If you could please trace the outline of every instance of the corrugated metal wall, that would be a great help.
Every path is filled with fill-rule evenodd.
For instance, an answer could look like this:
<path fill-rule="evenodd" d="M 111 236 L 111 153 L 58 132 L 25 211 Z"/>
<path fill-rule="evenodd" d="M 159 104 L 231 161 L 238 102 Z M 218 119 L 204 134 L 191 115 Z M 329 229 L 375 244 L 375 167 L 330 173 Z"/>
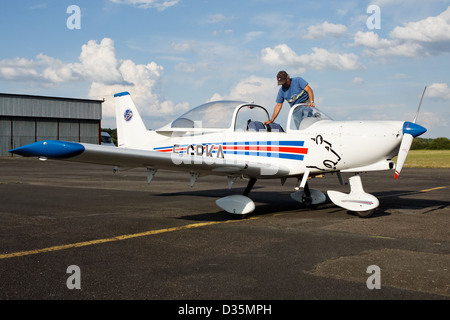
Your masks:
<path fill-rule="evenodd" d="M 48 139 L 90 143 L 98 144 L 100 140 L 100 125 L 102 113 L 101 107 L 103 101 L 63 98 L 4 94 L 0 94 L 0 156 L 10 155 L 7 150 L 35 142 Z"/>
<path fill-rule="evenodd" d="M 58 98 L 34 96 L 0 94 L 0 116 L 7 116 L 30 117 L 50 118 L 73 119 L 80 119 L 101 120 L 102 115 L 101 110 L 101 105 L 102 101 L 64 98 Z"/>
<path fill-rule="evenodd" d="M 11 144 L 11 119 L 7 117 L 3 118 L 0 117 L 0 156 L 5 155 L 5 149 L 6 151 L 10 150 Z"/>

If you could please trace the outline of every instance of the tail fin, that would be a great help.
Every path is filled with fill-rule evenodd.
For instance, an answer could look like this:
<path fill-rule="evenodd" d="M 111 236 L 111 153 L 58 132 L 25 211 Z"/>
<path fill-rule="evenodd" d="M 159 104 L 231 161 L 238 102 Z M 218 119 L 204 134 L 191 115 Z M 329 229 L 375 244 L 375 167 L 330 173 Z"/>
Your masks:
<path fill-rule="evenodd" d="M 129 93 L 127 92 L 114 94 L 116 109 L 116 120 L 118 140 L 118 146 L 121 147 L 133 148 L 140 147 L 145 142 L 147 134 L 147 129 Z"/>

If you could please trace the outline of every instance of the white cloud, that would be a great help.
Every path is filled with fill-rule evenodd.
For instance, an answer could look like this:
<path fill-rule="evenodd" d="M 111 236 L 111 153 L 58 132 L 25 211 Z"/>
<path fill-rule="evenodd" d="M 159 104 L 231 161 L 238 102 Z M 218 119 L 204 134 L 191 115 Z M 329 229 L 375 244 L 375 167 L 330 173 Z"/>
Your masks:
<path fill-rule="evenodd" d="M 236 100 L 241 100 L 249 102 L 253 102 L 258 104 L 265 105 L 269 104 L 271 105 L 275 103 L 276 93 L 278 92 L 277 85 L 275 77 L 273 78 L 268 78 L 260 77 L 252 75 L 252 76 L 242 80 L 231 89 L 229 94 L 221 95 L 223 94 L 216 93 L 211 97 L 210 101 L 227 99 Z"/>
<path fill-rule="evenodd" d="M 106 98 L 103 108 L 103 115 L 107 117 L 114 117 L 114 102 L 112 97 L 116 92 L 128 91 L 132 94 L 143 115 L 155 114 L 161 116 L 173 113 L 176 108 L 185 110 L 186 104 L 177 105 L 160 97 L 158 93 L 158 84 L 164 69 L 153 61 L 147 64 L 137 64 L 130 60 L 121 60 L 116 57 L 114 41 L 106 37 L 99 43 L 93 40 L 82 46 L 78 62 L 66 63 L 58 59 L 40 53 L 34 61 L 23 58 L 16 58 L 12 60 L 0 60 L 0 79 L 11 81 L 31 82 L 38 86 L 53 87 L 66 83 L 83 82 L 91 82 L 88 95 L 90 98 L 97 99 Z"/>
<path fill-rule="evenodd" d="M 210 23 L 217 23 L 222 22 L 227 20 L 227 18 L 222 14 L 212 14 L 214 15 L 209 15 L 207 21 L 205 22 Z"/>
<path fill-rule="evenodd" d="M 200 62 L 195 64 L 191 64 L 182 62 L 180 63 L 179 63 L 175 66 L 175 70 L 179 72 L 188 73 L 193 73 L 200 70 L 207 70 L 212 68 L 205 62 Z"/>
<path fill-rule="evenodd" d="M 397 73 L 391 78 L 396 79 L 404 79 L 408 77 L 406 74 L 402 73 Z"/>
<path fill-rule="evenodd" d="M 29 60 L 22 58 L 16 58 L 12 60 L 0 60 L 0 78 L 16 81 L 34 81 L 38 84 L 42 84 L 46 86 L 52 86 L 71 81 L 93 81 L 105 83 L 123 83 L 123 78 L 119 71 L 120 61 L 116 58 L 115 53 L 114 42 L 108 38 L 104 38 L 99 44 L 94 39 L 82 46 L 79 62 L 71 63 L 66 63 L 59 59 L 42 54 L 38 54 L 35 60 Z"/>
<path fill-rule="evenodd" d="M 394 45 L 394 41 L 385 39 L 379 39 L 379 38 L 378 34 L 374 33 L 373 31 L 367 32 L 358 31 L 355 36 L 354 39 L 354 45 L 362 46 L 373 49 L 387 48 Z"/>
<path fill-rule="evenodd" d="M 109 97 L 103 105 L 103 113 L 105 117 L 114 116 L 115 112 L 114 100 L 110 97 L 115 93 L 125 91 L 129 91 L 143 116 L 150 115 L 157 117 L 173 114 L 175 110 L 185 110 L 188 104 L 176 104 L 170 101 L 163 99 L 158 93 L 158 84 L 164 68 L 153 62 L 143 65 L 137 65 L 131 60 L 118 60 L 115 56 L 115 52 L 114 47 L 108 39 L 104 39 L 102 43 L 106 42 L 108 50 L 103 47 L 93 46 L 97 51 L 90 54 L 83 55 L 84 51 L 92 52 L 83 46 L 82 56 L 84 57 L 83 64 L 91 78 L 94 80 L 90 86 L 89 97 L 93 98 L 97 97 Z M 112 68 L 109 73 L 113 81 L 107 79 L 102 74 L 106 65 Z M 103 56 L 105 56 L 105 60 L 103 65 L 95 66 L 92 64 Z"/>
<path fill-rule="evenodd" d="M 352 81 L 352 83 L 359 85 L 361 85 L 365 83 L 365 80 L 364 79 L 359 77 L 355 77 Z"/>
<path fill-rule="evenodd" d="M 78 63 L 74 64 L 64 64 L 61 60 L 47 56 L 43 54 L 39 54 L 34 61 L 17 57 L 11 60 L 0 60 L 0 79 L 11 81 L 20 81 L 34 84 L 38 86 L 49 87 L 68 81 L 77 81 L 84 78 L 82 65 Z"/>
<path fill-rule="evenodd" d="M 380 39 L 378 35 L 372 31 L 366 32 L 358 31 L 354 37 L 354 41 L 353 45 L 365 47 L 369 49 L 373 49 L 373 51 L 370 50 L 366 50 L 365 53 L 372 56 L 398 56 L 413 57 L 417 56 L 421 52 L 423 48 L 420 44 L 411 42 L 405 42 L 397 40 Z"/>
<path fill-rule="evenodd" d="M 39 78 L 39 73 L 34 69 L 40 66 L 38 62 L 30 60 L 23 58 L 16 57 L 16 58 L 9 60 L 0 60 L 0 78 L 10 81 L 17 81 L 26 80 L 31 81 Z"/>
<path fill-rule="evenodd" d="M 397 26 L 390 34 L 391 37 L 396 39 L 416 41 L 427 42 L 450 41 L 450 7 L 448 7 L 447 10 L 435 17 L 428 17 L 425 19 L 416 22 L 412 22 L 406 23 L 404 27 Z"/>
<path fill-rule="evenodd" d="M 418 117 L 417 122 L 422 126 L 426 128 L 430 131 L 437 128 L 437 127 L 441 127 L 446 128 L 448 125 L 448 121 L 446 117 L 441 113 L 429 112 L 421 112 Z M 411 119 L 416 115 L 414 114 L 407 114 L 406 116 L 405 114 L 405 119 Z"/>
<path fill-rule="evenodd" d="M 138 8 L 149 9 L 155 8 L 159 11 L 163 11 L 168 8 L 177 4 L 178 4 L 179 0 L 110 0 L 111 2 L 119 4 L 125 4 L 137 6 Z"/>
<path fill-rule="evenodd" d="M 330 69 L 347 70 L 353 70 L 362 68 L 363 66 L 359 63 L 357 55 L 353 54 L 344 54 L 331 52 L 322 48 L 312 48 L 313 52 L 309 54 L 297 55 L 290 47 L 285 44 L 280 44 L 273 48 L 266 48 L 262 50 L 262 61 L 270 65 L 277 66 L 284 66 L 292 69 L 296 72 L 303 72 L 310 69 L 317 70 L 326 70 Z"/>
<path fill-rule="evenodd" d="M 250 42 L 265 35 L 265 32 L 261 31 L 255 31 L 251 32 L 247 32 L 245 36 L 246 42 Z"/>
<path fill-rule="evenodd" d="M 337 37 L 341 36 L 347 31 L 347 27 L 341 24 L 334 24 L 326 21 L 321 24 L 315 25 L 308 27 L 307 32 L 305 36 L 303 36 L 303 39 L 320 39 L 328 37 Z"/>
<path fill-rule="evenodd" d="M 39 54 L 36 58 L 39 63 L 39 66 L 44 67 L 39 77 L 43 79 L 47 86 L 51 86 L 55 84 L 58 84 L 70 81 L 80 81 L 85 77 L 82 64 L 76 63 L 71 63 L 67 64 L 60 60 L 43 54 Z M 37 74 L 37 70 L 32 70 L 35 71 Z"/>
<path fill-rule="evenodd" d="M 426 96 L 434 98 L 444 99 L 446 100 L 450 100 L 450 89 L 446 83 L 434 83 L 428 87 L 426 92 Z"/>
<path fill-rule="evenodd" d="M 434 17 L 428 17 L 422 20 L 414 22 L 409 22 L 402 26 L 397 26 L 389 34 L 392 39 L 380 39 L 378 35 L 372 31 L 368 32 L 364 32 L 360 31 L 355 34 L 354 41 L 350 46 L 361 46 L 367 48 L 365 53 L 372 56 L 395 56 L 414 57 L 434 55 L 450 51 L 450 6 L 444 12 Z"/>
<path fill-rule="evenodd" d="M 179 59 L 174 66 L 175 71 L 184 73 L 183 77 L 179 77 L 179 81 L 187 82 L 191 85 L 203 85 L 220 74 L 219 78 L 224 79 L 233 78 L 244 71 L 251 71 L 261 67 L 257 57 L 241 46 L 237 46 L 217 41 L 207 41 L 187 40 L 186 42 L 191 49 L 188 55 Z"/>
<path fill-rule="evenodd" d="M 120 63 L 116 57 L 113 39 L 105 38 L 98 44 L 95 40 L 91 40 L 86 44 L 82 46 L 82 51 L 79 58 L 84 70 L 86 77 L 94 79 L 96 81 L 104 83 L 121 83 L 121 75 L 118 69 Z"/>
<path fill-rule="evenodd" d="M 173 42 L 170 46 L 170 47 L 173 51 L 180 52 L 184 52 L 193 51 L 193 48 L 187 43 L 179 43 Z"/>

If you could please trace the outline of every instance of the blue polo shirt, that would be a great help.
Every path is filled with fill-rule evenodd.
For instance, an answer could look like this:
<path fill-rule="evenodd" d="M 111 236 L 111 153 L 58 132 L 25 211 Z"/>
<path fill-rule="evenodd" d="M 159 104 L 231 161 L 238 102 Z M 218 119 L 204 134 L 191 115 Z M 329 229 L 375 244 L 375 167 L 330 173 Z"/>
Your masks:
<path fill-rule="evenodd" d="M 308 100 L 309 96 L 305 90 L 303 93 L 298 99 L 293 99 L 294 101 L 289 102 L 293 97 L 301 93 L 305 88 L 308 84 L 303 78 L 299 77 L 291 78 L 291 85 L 287 90 L 283 85 L 279 90 L 277 98 L 275 103 L 283 103 L 285 99 L 290 104 L 291 108 L 294 104 L 302 103 Z"/>

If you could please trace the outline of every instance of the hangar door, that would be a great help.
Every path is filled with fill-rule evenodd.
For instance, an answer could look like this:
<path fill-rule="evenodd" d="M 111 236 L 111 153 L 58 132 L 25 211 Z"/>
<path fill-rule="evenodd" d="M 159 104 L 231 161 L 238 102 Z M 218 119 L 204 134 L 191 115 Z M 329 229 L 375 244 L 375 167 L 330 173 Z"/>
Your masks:
<path fill-rule="evenodd" d="M 15 119 L 11 121 L 12 131 L 11 129 L 12 135 L 12 144 L 13 142 L 12 148 L 16 148 L 21 146 L 35 142 L 36 123 L 34 119 L 30 118 L 22 118 L 20 119 Z"/>
<path fill-rule="evenodd" d="M 10 150 L 12 141 L 11 136 L 11 118 L 7 117 L 0 117 L 0 156 L 5 155 L 6 155 L 8 150 Z"/>

